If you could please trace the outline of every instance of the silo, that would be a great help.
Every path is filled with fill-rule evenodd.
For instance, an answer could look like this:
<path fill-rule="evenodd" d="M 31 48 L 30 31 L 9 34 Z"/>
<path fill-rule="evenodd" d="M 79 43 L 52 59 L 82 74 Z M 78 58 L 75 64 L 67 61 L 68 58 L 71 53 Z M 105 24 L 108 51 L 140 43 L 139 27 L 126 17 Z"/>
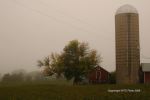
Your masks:
<path fill-rule="evenodd" d="M 130 5 L 122 5 L 117 11 L 115 17 L 115 27 L 116 35 L 115 33 L 116 47 L 116 75 L 117 83 L 120 84 L 131 84 L 138 83 L 139 79 L 139 75 L 140 59 L 139 41 L 139 18 L 137 10 L 132 6 Z"/>

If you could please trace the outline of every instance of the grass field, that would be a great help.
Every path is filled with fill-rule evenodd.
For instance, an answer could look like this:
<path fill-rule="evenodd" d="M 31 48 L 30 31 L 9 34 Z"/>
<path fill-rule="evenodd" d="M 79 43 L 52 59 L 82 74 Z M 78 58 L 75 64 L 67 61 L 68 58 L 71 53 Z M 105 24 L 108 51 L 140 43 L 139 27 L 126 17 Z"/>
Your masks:
<path fill-rule="evenodd" d="M 55 84 L 51 82 L 32 82 L 28 83 L 10 83 L 12 84 L 6 83 L 1 83 L 0 86 L 0 100 L 150 100 L 150 85 L 112 85 L 108 84 L 94 85 L 82 85 L 74 86 L 70 84 L 62 83 L 64 84 L 59 84 L 59 82 L 56 84 Z M 111 91 L 114 90 L 119 90 L 122 89 L 128 89 L 132 90 L 136 89 L 141 91 L 131 92 L 127 91 L 117 93 L 117 91 L 113 92 Z"/>

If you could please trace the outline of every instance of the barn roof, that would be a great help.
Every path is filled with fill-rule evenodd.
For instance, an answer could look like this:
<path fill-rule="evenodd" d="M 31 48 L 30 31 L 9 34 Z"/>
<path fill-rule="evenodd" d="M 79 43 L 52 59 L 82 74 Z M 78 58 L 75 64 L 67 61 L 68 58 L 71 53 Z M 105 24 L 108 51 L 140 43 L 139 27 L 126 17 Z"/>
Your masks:
<path fill-rule="evenodd" d="M 97 65 L 93 68 L 95 69 L 100 68 L 105 71 L 109 73 L 107 70 L 102 67 L 98 65 Z"/>
<path fill-rule="evenodd" d="M 150 63 L 143 63 L 141 64 L 142 68 L 142 71 L 147 72 L 149 72 L 150 70 Z"/>

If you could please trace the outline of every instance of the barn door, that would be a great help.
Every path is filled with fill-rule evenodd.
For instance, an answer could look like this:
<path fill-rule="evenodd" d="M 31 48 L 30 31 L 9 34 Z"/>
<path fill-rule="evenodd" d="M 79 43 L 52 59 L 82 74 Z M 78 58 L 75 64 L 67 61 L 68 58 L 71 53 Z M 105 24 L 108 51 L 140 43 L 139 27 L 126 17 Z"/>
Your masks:
<path fill-rule="evenodd" d="M 101 77 L 101 71 L 96 71 L 96 77 L 97 81 L 99 81 L 100 83 Z"/>

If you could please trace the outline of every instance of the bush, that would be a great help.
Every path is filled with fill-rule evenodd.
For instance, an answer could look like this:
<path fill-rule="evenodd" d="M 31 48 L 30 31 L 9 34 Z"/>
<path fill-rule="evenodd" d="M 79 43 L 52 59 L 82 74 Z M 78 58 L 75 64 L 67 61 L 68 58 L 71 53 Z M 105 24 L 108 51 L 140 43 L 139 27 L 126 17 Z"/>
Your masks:
<path fill-rule="evenodd" d="M 116 82 L 116 72 L 115 71 L 110 73 L 109 81 L 111 84 L 115 84 Z"/>

